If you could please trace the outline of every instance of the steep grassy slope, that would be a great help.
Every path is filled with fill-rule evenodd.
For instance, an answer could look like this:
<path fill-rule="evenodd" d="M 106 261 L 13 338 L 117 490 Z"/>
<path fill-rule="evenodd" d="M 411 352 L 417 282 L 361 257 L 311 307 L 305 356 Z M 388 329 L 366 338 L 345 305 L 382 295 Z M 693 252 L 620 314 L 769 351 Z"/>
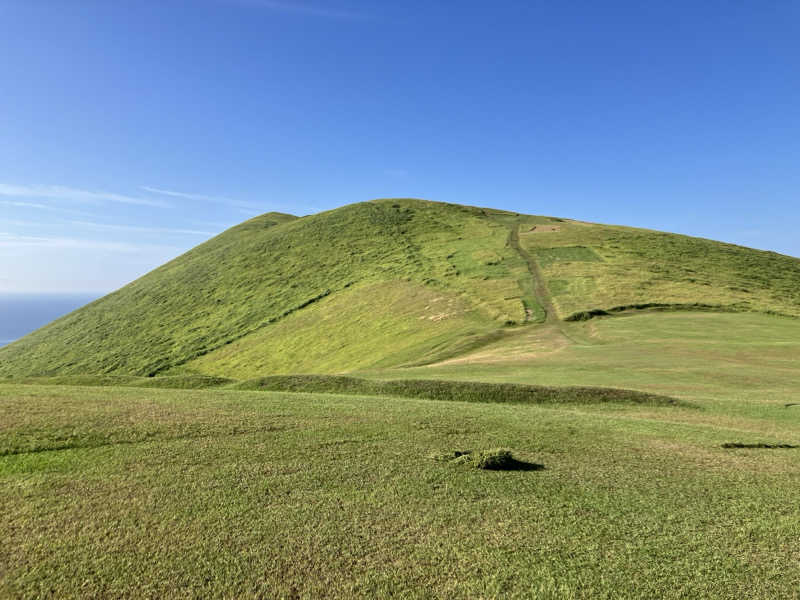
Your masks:
<path fill-rule="evenodd" d="M 497 330 L 499 322 L 488 319 L 459 294 L 405 281 L 393 281 L 358 285 L 326 298 L 304 310 L 296 312 L 281 321 L 189 362 L 183 370 L 200 373 L 227 372 L 231 377 L 248 378 L 267 373 L 333 373 L 346 370 L 384 367 L 442 358 L 468 350 L 470 343 L 482 343 Z"/>
<path fill-rule="evenodd" d="M 419 201 L 390 200 L 358 204 L 300 219 L 269 214 L 246 222 L 218 236 L 125 287 L 65 317 L 0 351 L 0 376 L 95 372 L 156 374 L 273 324 L 321 299 L 363 282 L 408 281 L 463 298 L 464 309 L 476 312 L 470 320 L 496 323 L 525 319 L 519 282 L 525 279 L 525 264 L 507 244 L 508 228 L 493 218 L 502 212 Z M 336 339 L 320 340 L 336 349 Z"/>
<path fill-rule="evenodd" d="M 335 373 L 431 363 L 467 354 L 484 345 L 539 337 L 560 348 L 573 343 L 560 320 L 586 317 L 620 307 L 656 305 L 736 311 L 758 311 L 800 316 L 800 259 L 685 236 L 417 200 L 383 200 L 351 205 L 303 218 L 271 213 L 251 220 L 229 230 L 114 293 L 0 350 L 0 377 L 92 373 L 151 375 L 194 373 L 241 378 L 278 373 Z"/>

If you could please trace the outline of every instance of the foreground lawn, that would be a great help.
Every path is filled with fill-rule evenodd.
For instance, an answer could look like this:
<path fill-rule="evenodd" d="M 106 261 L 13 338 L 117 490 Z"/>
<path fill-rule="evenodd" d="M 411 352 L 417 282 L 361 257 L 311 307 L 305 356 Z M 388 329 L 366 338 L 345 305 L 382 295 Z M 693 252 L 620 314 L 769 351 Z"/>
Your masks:
<path fill-rule="evenodd" d="M 800 507 L 796 501 L 800 472 L 800 449 L 722 449 L 725 442 L 798 443 L 796 409 L 761 402 L 725 421 L 714 402 L 702 407 L 596 405 L 555 407 L 448 402 L 391 398 L 234 391 L 0 385 L 0 595 L 7 597 L 287 597 L 795 598 L 800 597 Z M 447 451 L 509 447 L 519 460 L 544 465 L 544 470 L 482 471 L 429 458 Z"/>

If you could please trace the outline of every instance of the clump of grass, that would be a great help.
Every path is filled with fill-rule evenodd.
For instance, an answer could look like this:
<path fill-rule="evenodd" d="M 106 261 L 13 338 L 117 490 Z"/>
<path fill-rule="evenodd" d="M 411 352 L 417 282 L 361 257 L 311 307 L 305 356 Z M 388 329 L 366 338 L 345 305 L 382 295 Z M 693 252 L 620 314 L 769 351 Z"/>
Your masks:
<path fill-rule="evenodd" d="M 471 450 L 467 450 L 463 451 L 457 450 L 443 453 L 436 453 L 431 456 L 432 459 L 442 462 L 447 462 L 452 461 L 466 457 L 468 458 L 472 452 Z"/>
<path fill-rule="evenodd" d="M 507 470 L 513 467 L 517 461 L 513 457 L 511 451 L 507 449 L 498 448 L 477 453 L 472 458 L 472 462 L 476 468 L 490 470 Z"/>

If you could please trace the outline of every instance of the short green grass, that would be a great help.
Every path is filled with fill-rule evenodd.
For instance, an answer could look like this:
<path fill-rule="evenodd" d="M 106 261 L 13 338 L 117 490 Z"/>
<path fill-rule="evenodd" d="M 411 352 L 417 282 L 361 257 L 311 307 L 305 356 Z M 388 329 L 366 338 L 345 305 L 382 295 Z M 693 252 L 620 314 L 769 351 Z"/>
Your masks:
<path fill-rule="evenodd" d="M 232 377 L 243 378 L 255 377 L 265 373 L 335 373 L 347 370 L 396 366 L 423 360 L 433 361 L 468 349 L 471 340 L 481 340 L 496 330 L 500 324 L 460 295 L 407 281 L 395 281 L 355 286 L 327 298 L 272 325 L 191 361 L 176 370 L 211 374 L 223 372 Z"/>
<path fill-rule="evenodd" d="M 0 384 L 0 572 L 0 597 L 226 597 L 797 598 L 800 587 L 800 510 L 792 500 L 800 477 L 800 400 L 796 384 L 800 370 L 800 320 L 749 313 L 642 313 L 564 325 L 564 330 L 539 326 L 510 331 L 506 339 L 432 366 L 368 371 L 364 376 L 398 381 L 395 390 L 353 378 L 272 377 L 286 392 L 231 389 L 256 385 L 192 376 L 144 378 L 154 385 L 218 385 L 207 389 L 131 389 L 143 379 L 105 376 L 50 378 L 47 383 Z M 436 379 L 625 387 L 679 397 L 691 405 L 581 401 L 538 404 L 410 398 L 409 391 L 459 389 Z M 478 470 L 476 460 L 492 449 L 507 450 L 515 462 L 510 470 Z M 434 387 L 407 388 L 411 379 L 433 379 Z"/>
<path fill-rule="evenodd" d="M 697 415 L 718 409 L 616 405 L 550 406 L 442 402 L 365 396 L 265 392 L 40 386 L 0 384 L 0 438 L 6 455 L 0 457 L 0 597 L 76 597 L 601 598 L 796 598 L 800 584 L 800 510 L 793 500 L 800 471 L 797 450 L 725 449 L 720 446 L 733 438 L 779 443 L 797 441 L 797 423 L 764 433 L 772 408 L 764 406 L 731 429 L 709 426 Z M 507 448 L 515 459 L 540 469 L 477 470 L 430 459 L 456 449 L 482 449 Z"/>

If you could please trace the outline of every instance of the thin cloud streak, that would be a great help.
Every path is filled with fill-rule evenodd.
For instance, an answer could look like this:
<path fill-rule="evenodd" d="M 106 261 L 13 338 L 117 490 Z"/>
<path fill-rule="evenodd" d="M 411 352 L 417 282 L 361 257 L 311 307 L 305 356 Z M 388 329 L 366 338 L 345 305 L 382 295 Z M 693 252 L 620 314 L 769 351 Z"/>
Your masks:
<path fill-rule="evenodd" d="M 263 210 L 263 207 L 253 204 L 239 201 L 224 197 L 211 196 L 200 194 L 182 192 L 149 186 L 141 186 L 141 189 L 150 193 L 159 194 L 171 197 L 185 199 L 203 201 L 241 208 L 256 210 L 258 211 Z"/>
<path fill-rule="evenodd" d="M 52 207 L 37 203 L 26 202 L 14 201 L 0 201 L 0 205 L 1 204 L 8 206 L 25 207 L 29 208 L 48 209 Z"/>
<path fill-rule="evenodd" d="M 123 194 L 99 192 L 79 189 L 57 185 L 20 185 L 0 183 L 0 196 L 20 198 L 43 198 L 93 203 L 104 202 L 109 202 L 166 208 L 171 206 L 166 203 L 148 199 L 129 196 Z"/>
<path fill-rule="evenodd" d="M 152 193 L 186 199 L 198 200 L 222 203 L 234 203 L 235 201 L 227 198 L 208 196 L 199 194 L 187 193 L 146 186 L 141 186 L 141 189 Z"/>
<path fill-rule="evenodd" d="M 215 234 L 207 231 L 184 229 L 162 228 L 105 224 L 83 221 L 72 221 L 72 224 L 94 229 L 105 230 L 126 231 L 148 233 L 181 234 L 210 236 Z"/>
<path fill-rule="evenodd" d="M 33 208 L 39 210 L 44 210 L 51 211 L 73 215 L 87 217 L 95 216 L 90 213 L 79 211 L 37 203 L 30 202 L 14 201 L 0 200 L 0 205 L 24 208 Z"/>
<path fill-rule="evenodd" d="M 108 242 L 92 240 L 70 238 L 54 237 L 22 236 L 5 232 L 0 232 L 0 248 L 41 247 L 59 249 L 88 249 L 130 253 L 139 253 L 145 250 L 158 250 L 174 252 L 179 252 L 183 249 L 170 246 L 133 244 L 116 242 Z"/>
<path fill-rule="evenodd" d="M 362 20 L 370 18 L 367 14 L 352 11 L 332 9 L 304 3 L 305 2 L 297 2 L 273 0 L 232 0 L 237 4 L 259 8 L 262 8 L 278 12 L 316 17 L 351 20 Z"/>

